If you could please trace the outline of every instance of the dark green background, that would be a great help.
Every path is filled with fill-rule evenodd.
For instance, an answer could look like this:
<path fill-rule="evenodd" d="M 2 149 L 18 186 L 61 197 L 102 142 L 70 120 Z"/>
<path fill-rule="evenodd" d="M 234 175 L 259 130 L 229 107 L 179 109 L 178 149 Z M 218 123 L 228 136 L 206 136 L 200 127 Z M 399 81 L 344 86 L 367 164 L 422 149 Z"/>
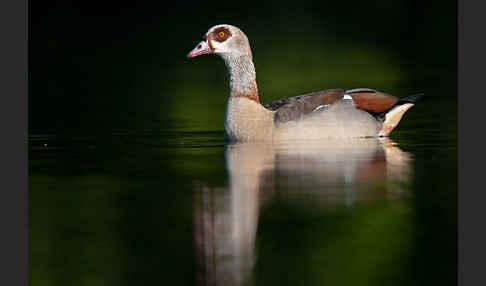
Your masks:
<path fill-rule="evenodd" d="M 322 89 L 368 87 L 378 89 L 401 97 L 418 92 L 428 92 L 440 97 L 450 97 L 455 101 L 456 59 L 456 1 L 437 1 L 384 0 L 380 1 L 218 1 L 115 1 L 31 1 L 30 6 L 30 55 L 29 134 L 55 133 L 60 134 L 105 134 L 120 130 L 221 130 L 227 91 L 226 73 L 222 60 L 212 55 L 189 60 L 185 57 L 211 26 L 222 23 L 232 24 L 241 28 L 249 37 L 254 54 L 261 101 L 267 103 L 273 100 Z M 447 92 L 442 91 L 447 84 Z"/>
<path fill-rule="evenodd" d="M 194 240 L 194 180 L 216 188 L 228 188 L 222 130 L 225 105 L 228 94 L 225 66 L 217 56 L 204 56 L 189 60 L 185 57 L 212 25 L 226 23 L 240 27 L 250 39 L 257 71 L 261 103 L 327 88 L 373 88 L 402 97 L 422 91 L 432 98 L 411 108 L 391 136 L 401 149 L 413 158 L 411 178 L 405 196 L 395 201 L 380 198 L 348 208 L 307 207 L 315 201 L 312 196 L 299 203 L 281 198 L 290 187 L 278 168 L 274 171 L 275 197 L 261 208 L 256 239 L 258 257 L 253 272 L 256 285 L 456 285 L 457 254 L 457 164 L 456 1 L 380 1 L 172 1 L 168 3 L 161 1 L 30 1 L 29 6 L 29 277 L 31 285 L 194 285 L 198 279 Z M 380 192 L 386 189 L 386 182 L 377 181 L 373 188 Z M 296 185 L 306 191 L 309 185 Z M 333 186 L 310 186 L 325 189 Z M 305 183 L 308 177 L 298 177 Z"/>

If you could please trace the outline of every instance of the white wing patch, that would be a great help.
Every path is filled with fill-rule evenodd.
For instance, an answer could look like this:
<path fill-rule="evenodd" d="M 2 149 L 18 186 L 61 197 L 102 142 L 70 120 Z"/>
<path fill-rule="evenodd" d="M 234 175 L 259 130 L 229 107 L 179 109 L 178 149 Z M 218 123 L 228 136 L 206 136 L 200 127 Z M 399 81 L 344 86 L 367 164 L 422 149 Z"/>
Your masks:
<path fill-rule="evenodd" d="M 316 107 L 313 111 L 314 112 L 316 112 L 320 110 L 323 111 L 322 109 L 328 108 L 330 105 L 331 104 L 328 104 L 324 105 L 320 105 Z M 345 94 L 342 99 L 343 100 L 349 100 L 353 101 L 354 104 L 353 98 L 348 94 Z"/>
<path fill-rule="evenodd" d="M 325 105 L 321 105 L 316 107 L 313 111 L 314 112 L 315 112 L 321 109 L 325 108 L 329 106 L 329 104 Z"/>

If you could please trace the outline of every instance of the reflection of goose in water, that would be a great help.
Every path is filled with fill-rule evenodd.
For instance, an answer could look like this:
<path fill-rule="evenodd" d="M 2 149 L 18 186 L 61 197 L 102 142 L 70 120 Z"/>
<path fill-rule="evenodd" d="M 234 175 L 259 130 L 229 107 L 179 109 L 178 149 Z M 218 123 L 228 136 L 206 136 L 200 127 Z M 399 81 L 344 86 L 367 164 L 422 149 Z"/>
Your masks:
<path fill-rule="evenodd" d="M 229 175 L 229 188 L 212 188 L 196 182 L 195 203 L 195 241 L 198 254 L 198 281 L 200 285 L 240 285 L 247 284 L 251 277 L 251 271 L 255 259 L 254 246 L 259 210 L 259 191 L 262 184 L 261 175 L 265 169 L 273 170 L 274 156 L 271 145 L 258 145 L 257 150 L 253 144 L 244 144 L 240 145 L 228 145 L 226 151 L 226 165 Z"/>
<path fill-rule="evenodd" d="M 359 139 L 355 140 L 330 140 L 317 142 L 297 144 L 291 143 L 278 145 L 275 161 L 276 165 L 277 181 L 284 186 L 284 190 L 279 193 L 293 201 L 302 198 L 304 203 L 317 202 L 336 205 L 351 204 L 356 201 L 363 201 L 377 199 L 381 196 L 392 196 L 403 189 L 403 184 L 409 177 L 409 166 L 410 156 L 396 147 L 391 140 Z M 310 195 L 313 200 L 308 200 Z"/>
<path fill-rule="evenodd" d="M 196 183 L 194 211 L 195 219 L 195 241 L 198 254 L 198 280 L 201 285 L 246 285 L 251 282 L 252 270 L 255 260 L 255 238 L 257 230 L 259 211 L 262 199 L 268 199 L 277 186 L 280 197 L 291 202 L 319 203 L 318 207 L 329 205 L 349 207 L 357 203 L 370 200 L 392 198 L 401 192 L 403 183 L 407 183 L 410 177 L 409 170 L 410 156 L 395 146 L 391 140 L 361 139 L 360 139 L 277 144 L 247 143 L 229 144 L 226 148 L 226 165 L 229 177 L 229 187 L 212 188 L 200 182 Z"/>

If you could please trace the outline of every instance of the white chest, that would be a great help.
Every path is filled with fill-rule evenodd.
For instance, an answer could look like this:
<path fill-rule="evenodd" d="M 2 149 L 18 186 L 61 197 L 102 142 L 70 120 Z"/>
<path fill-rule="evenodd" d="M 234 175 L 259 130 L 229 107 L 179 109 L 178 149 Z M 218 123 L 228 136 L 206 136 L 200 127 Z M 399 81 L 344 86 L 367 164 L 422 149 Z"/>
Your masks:
<path fill-rule="evenodd" d="M 233 141 L 248 141 L 271 140 L 273 135 L 273 112 L 266 109 L 258 103 L 244 97 L 230 97 L 227 104 L 224 128 L 228 138 Z"/>

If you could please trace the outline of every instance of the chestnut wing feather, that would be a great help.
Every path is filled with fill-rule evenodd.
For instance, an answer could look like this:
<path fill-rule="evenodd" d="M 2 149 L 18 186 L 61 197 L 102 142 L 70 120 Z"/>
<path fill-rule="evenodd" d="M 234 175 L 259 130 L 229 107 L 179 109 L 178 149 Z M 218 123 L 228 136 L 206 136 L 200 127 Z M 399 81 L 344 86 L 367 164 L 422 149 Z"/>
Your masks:
<path fill-rule="evenodd" d="M 265 108 L 276 112 L 275 117 L 275 121 L 281 123 L 297 119 L 304 115 L 311 113 L 319 106 L 324 105 L 331 104 L 340 99 L 344 96 L 344 89 L 329 89 L 327 90 L 319 91 L 293 97 L 281 99 L 265 105 Z"/>
<path fill-rule="evenodd" d="M 355 89 L 346 91 L 346 94 L 350 95 L 352 98 L 356 107 L 356 108 L 364 110 L 374 114 L 379 114 L 384 112 L 388 110 L 399 100 L 397 97 L 374 90 L 365 88 Z"/>

